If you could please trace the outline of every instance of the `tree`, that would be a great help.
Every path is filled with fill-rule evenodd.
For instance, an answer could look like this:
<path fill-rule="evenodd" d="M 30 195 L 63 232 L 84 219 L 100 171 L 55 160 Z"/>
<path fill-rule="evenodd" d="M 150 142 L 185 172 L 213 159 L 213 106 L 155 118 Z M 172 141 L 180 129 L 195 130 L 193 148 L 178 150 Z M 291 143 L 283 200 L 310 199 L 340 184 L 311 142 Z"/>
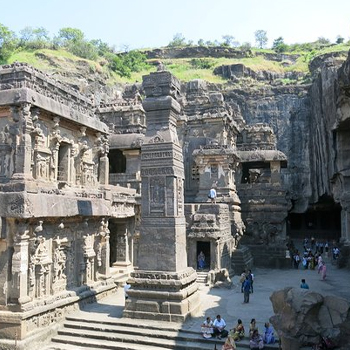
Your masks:
<path fill-rule="evenodd" d="M 205 43 L 203 39 L 199 39 L 198 42 L 198 46 L 205 46 Z"/>
<path fill-rule="evenodd" d="M 267 32 L 263 30 L 258 30 L 254 32 L 255 38 L 255 39 L 257 46 L 261 49 L 265 47 L 268 41 L 267 34 Z"/>
<path fill-rule="evenodd" d="M 133 50 L 127 53 L 123 54 L 115 55 L 114 56 L 110 63 L 110 68 L 118 74 L 123 77 L 131 78 L 131 72 L 138 72 L 147 67 L 146 59 L 146 55 L 139 51 Z"/>
<path fill-rule="evenodd" d="M 283 37 L 278 37 L 280 38 L 275 39 L 273 43 L 272 48 L 275 52 L 279 52 L 280 53 L 284 52 L 288 50 L 288 45 L 284 43 L 284 41 Z"/>
<path fill-rule="evenodd" d="M 12 54 L 16 48 L 17 40 L 16 36 L 15 36 L 14 32 L 10 31 L 8 27 L 5 26 L 0 23 L 0 61 L 5 62 Z"/>
<path fill-rule="evenodd" d="M 59 30 L 58 37 L 61 41 L 63 46 L 67 46 L 69 43 L 74 42 L 72 43 L 84 40 L 84 34 L 81 30 L 74 28 L 67 27 Z"/>
<path fill-rule="evenodd" d="M 243 51 L 247 51 L 251 50 L 252 45 L 251 44 L 250 42 L 244 42 L 240 47 L 241 50 Z"/>
<path fill-rule="evenodd" d="M 344 41 L 345 39 L 339 35 L 336 37 L 336 44 L 340 44 L 344 43 Z"/>
<path fill-rule="evenodd" d="M 317 43 L 321 45 L 326 45 L 330 44 L 330 40 L 324 37 L 320 37 L 317 39 Z"/>
<path fill-rule="evenodd" d="M 173 40 L 167 45 L 170 47 L 182 47 L 186 45 L 186 40 L 182 33 L 176 33 L 173 38 Z"/>
<path fill-rule="evenodd" d="M 235 42 L 235 38 L 231 35 L 223 35 L 222 37 L 224 41 L 222 45 L 225 46 L 233 46 L 231 45 Z"/>
<path fill-rule="evenodd" d="M 30 49 L 38 49 L 48 47 L 50 46 L 50 40 L 49 33 L 46 29 L 42 27 L 34 28 L 28 26 L 26 27 L 20 31 L 20 41 L 19 45 Z"/>

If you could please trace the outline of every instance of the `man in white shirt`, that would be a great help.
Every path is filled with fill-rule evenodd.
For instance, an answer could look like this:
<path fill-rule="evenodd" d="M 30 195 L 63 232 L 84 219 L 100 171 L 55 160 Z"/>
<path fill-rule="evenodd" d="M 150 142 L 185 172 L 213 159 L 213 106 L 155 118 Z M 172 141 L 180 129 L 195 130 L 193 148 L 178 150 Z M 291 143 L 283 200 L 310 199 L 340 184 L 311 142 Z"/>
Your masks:
<path fill-rule="evenodd" d="M 213 325 L 214 335 L 218 336 L 216 337 L 220 339 L 222 338 L 220 337 L 226 337 L 228 332 L 225 330 L 226 324 L 225 320 L 219 315 L 218 314 L 215 320 L 214 319 Z"/>
<path fill-rule="evenodd" d="M 215 204 L 216 204 L 216 199 L 217 195 L 216 191 L 214 187 L 212 187 L 209 192 L 209 198 L 210 198 L 212 203 Z"/>

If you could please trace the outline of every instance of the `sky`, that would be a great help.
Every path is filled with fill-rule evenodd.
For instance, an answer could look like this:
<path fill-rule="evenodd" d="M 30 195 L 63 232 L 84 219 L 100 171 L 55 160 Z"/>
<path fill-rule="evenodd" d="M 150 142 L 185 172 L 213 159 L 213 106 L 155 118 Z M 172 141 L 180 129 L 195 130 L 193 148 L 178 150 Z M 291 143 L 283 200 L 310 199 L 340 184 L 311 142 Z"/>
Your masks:
<path fill-rule="evenodd" d="M 320 37 L 324 37 L 334 42 L 338 34 L 346 40 L 350 40 L 350 0 L 187 0 L 21 0 L 0 0 L 0 23 L 18 34 L 20 30 L 28 26 L 34 28 L 43 27 L 49 31 L 51 37 L 58 34 L 59 29 L 67 27 L 80 29 L 88 40 L 100 39 L 119 50 L 123 48 L 134 49 L 162 47 L 167 45 L 177 33 L 181 33 L 187 41 L 191 40 L 196 44 L 199 39 L 223 42 L 222 35 L 231 35 L 240 43 L 249 42 L 255 44 L 254 31 L 259 30 L 266 30 L 269 41 L 267 46 L 271 48 L 274 38 L 283 37 L 285 43 L 290 44 L 316 41 Z"/>

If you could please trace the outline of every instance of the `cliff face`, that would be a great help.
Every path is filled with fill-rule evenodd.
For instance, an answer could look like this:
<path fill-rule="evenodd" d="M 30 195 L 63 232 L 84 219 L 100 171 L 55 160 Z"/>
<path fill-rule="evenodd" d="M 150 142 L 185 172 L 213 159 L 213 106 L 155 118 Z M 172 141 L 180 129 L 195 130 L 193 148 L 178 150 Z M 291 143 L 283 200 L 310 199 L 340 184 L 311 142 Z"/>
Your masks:
<path fill-rule="evenodd" d="M 349 152 L 349 147 L 345 143 L 346 136 L 350 136 L 347 131 L 350 111 L 349 103 L 350 69 L 350 57 L 345 60 L 336 56 L 327 56 L 322 64 L 315 65 L 313 73 L 314 78 L 312 85 L 288 86 L 271 86 L 267 84 L 263 86 L 247 87 L 226 90 L 224 94 L 226 101 L 236 107 L 247 124 L 266 123 L 272 127 L 277 137 L 277 148 L 286 154 L 288 159 L 288 169 L 283 174 L 284 182 L 288 184 L 290 197 L 293 203 L 292 211 L 298 213 L 306 212 L 308 206 L 318 202 L 322 198 L 332 198 L 337 202 L 341 201 L 339 193 L 344 193 L 344 171 L 350 167 L 350 162 L 346 161 L 345 149 Z"/>

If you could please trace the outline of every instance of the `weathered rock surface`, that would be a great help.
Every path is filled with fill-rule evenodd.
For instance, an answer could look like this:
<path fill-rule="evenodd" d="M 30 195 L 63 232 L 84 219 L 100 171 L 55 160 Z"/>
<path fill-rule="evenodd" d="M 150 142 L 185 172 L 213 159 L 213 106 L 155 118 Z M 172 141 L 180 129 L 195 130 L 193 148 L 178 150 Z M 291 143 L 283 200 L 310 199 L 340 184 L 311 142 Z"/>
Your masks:
<path fill-rule="evenodd" d="M 283 349 L 298 349 L 302 346 L 318 343 L 322 337 L 328 337 L 340 346 L 348 346 L 348 341 L 350 334 L 350 305 L 347 300 L 333 296 L 324 296 L 318 293 L 310 291 L 293 288 L 287 288 L 274 292 L 270 298 L 275 314 L 270 319 L 282 342 Z"/>

